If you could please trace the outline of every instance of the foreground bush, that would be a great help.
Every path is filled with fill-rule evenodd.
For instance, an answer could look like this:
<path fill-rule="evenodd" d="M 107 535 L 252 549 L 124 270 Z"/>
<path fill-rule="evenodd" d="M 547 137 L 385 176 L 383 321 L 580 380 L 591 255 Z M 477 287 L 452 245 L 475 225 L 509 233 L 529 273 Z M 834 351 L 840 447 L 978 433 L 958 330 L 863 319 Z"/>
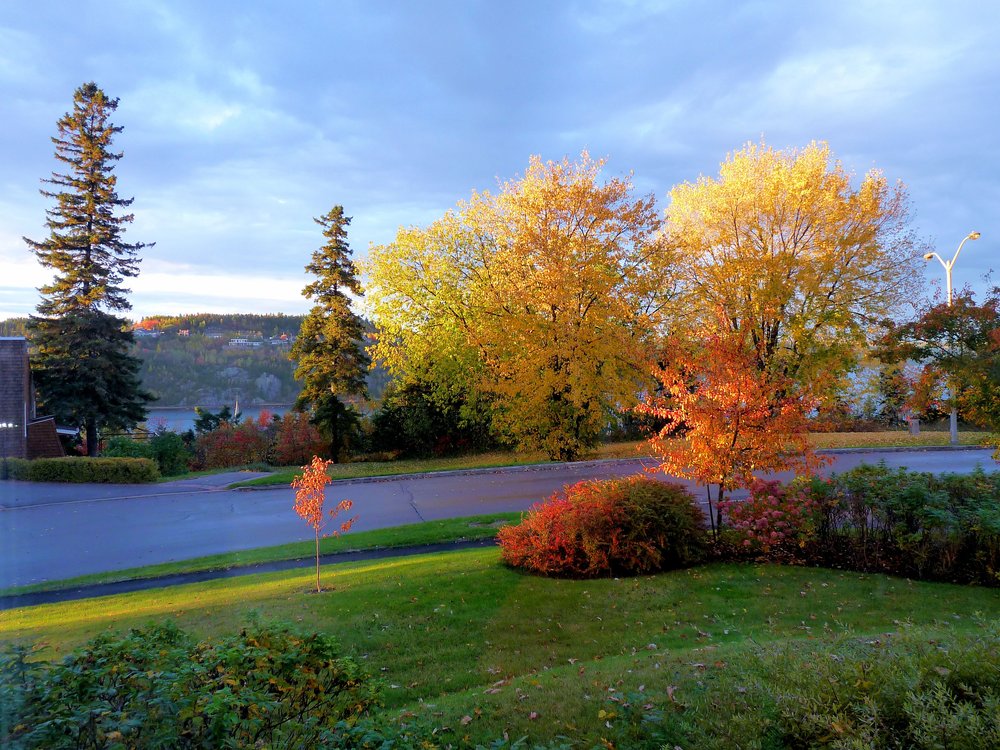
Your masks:
<path fill-rule="evenodd" d="M 519 525 L 501 527 L 497 536 L 503 560 L 510 565 L 549 575 L 577 577 L 591 577 L 610 574 L 648 573 L 688 565 L 699 560 L 705 545 L 704 517 L 689 492 L 680 485 L 664 483 L 641 476 L 608 481 L 584 481 L 556 493 L 547 501 L 532 508 Z"/>
<path fill-rule="evenodd" d="M 926 638 L 920 631 L 884 635 L 877 639 L 842 639 L 823 646 L 799 643 L 769 645 L 739 656 L 697 686 L 680 684 L 677 701 L 664 701 L 663 709 L 634 710 L 633 725 L 642 725 L 646 741 L 631 746 L 701 748 L 830 748 L 834 750 L 980 750 L 1000 747 L 1000 635 L 995 624 L 985 624 L 982 634 Z"/>
<path fill-rule="evenodd" d="M 42 458 L 29 461 L 9 460 L 7 470 L 10 479 L 39 482 L 96 483 L 130 484 L 155 482 L 160 475 L 155 462 L 147 458 L 132 458 L 118 457 L 104 458 L 76 457 L 63 457 L 61 458 Z"/>
<path fill-rule="evenodd" d="M 334 641 L 323 634 L 301 635 L 283 627 L 253 626 L 221 641 L 196 643 L 173 625 L 163 625 L 121 634 L 101 635 L 57 664 L 30 662 L 23 648 L 0 656 L 0 692 L 4 697 L 0 711 L 0 747 L 59 749 L 72 748 L 272 748 L 341 747 L 348 728 L 377 702 L 378 689 L 351 660 L 341 657 Z"/>

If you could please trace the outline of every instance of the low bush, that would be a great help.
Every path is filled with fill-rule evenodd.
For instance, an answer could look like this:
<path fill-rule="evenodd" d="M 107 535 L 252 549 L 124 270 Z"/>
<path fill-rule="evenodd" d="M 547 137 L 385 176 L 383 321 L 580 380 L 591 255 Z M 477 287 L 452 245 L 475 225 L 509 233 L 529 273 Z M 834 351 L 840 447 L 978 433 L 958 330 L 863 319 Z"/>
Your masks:
<path fill-rule="evenodd" d="M 311 423 L 308 414 L 293 411 L 286 413 L 278 424 L 273 449 L 273 460 L 276 465 L 287 466 L 293 465 L 302 466 L 310 462 L 313 456 L 325 454 L 329 449 L 329 444 L 323 438 L 316 426 Z"/>
<path fill-rule="evenodd" d="M 16 480 L 25 480 L 30 462 L 25 459 L 4 457 L 0 462 L 0 480 L 5 480 L 9 479 Z"/>
<path fill-rule="evenodd" d="M 763 645 L 754 652 L 735 657 L 709 679 L 702 679 L 688 691 L 683 684 L 660 712 L 644 697 L 635 703 L 648 706 L 631 724 L 642 723 L 645 741 L 627 745 L 631 747 L 736 748 L 830 748 L 834 750 L 887 750 L 947 748 L 970 750 L 1000 747 L 1000 637 L 995 624 L 985 624 L 982 634 L 963 636 L 903 632 L 862 639 L 842 639 L 821 646 L 799 643 Z"/>
<path fill-rule="evenodd" d="M 40 482 L 97 483 L 130 484 L 155 482 L 160 475 L 155 462 L 147 458 L 110 457 L 110 458 L 65 457 L 61 458 L 41 458 L 9 465 L 8 469 L 11 479 Z"/>
<path fill-rule="evenodd" d="M 110 439 L 102 452 L 102 457 L 124 457 L 147 458 L 156 462 L 161 476 L 173 476 L 185 473 L 193 456 L 181 436 L 175 433 L 167 431 L 154 434 L 149 439 L 141 441 L 122 436 L 117 436 Z"/>
<path fill-rule="evenodd" d="M 967 475 L 912 472 L 880 465 L 863 465 L 827 480 L 798 480 L 787 487 L 771 481 L 754 484 L 749 500 L 723 503 L 723 515 L 727 525 L 718 548 L 721 556 L 738 558 L 746 554 L 777 562 L 811 562 L 842 568 L 907 576 L 911 578 L 1000 585 L 1000 473 L 988 474 L 979 470 Z"/>
<path fill-rule="evenodd" d="M 801 480 L 784 485 L 777 481 L 756 480 L 749 489 L 749 498 L 743 501 L 723 500 L 718 504 L 724 525 L 732 530 L 741 547 L 736 552 L 787 562 L 803 562 L 807 560 L 823 524 L 825 506 L 828 501 L 817 483 Z"/>
<path fill-rule="evenodd" d="M 704 518 L 690 493 L 680 485 L 664 483 L 641 476 L 624 479 L 580 482 L 556 493 L 547 501 L 532 508 L 518 525 L 501 527 L 497 536 L 503 560 L 509 565 L 548 575 L 576 577 L 653 572 L 692 564 L 700 558 L 705 546 Z"/>
<path fill-rule="evenodd" d="M 334 640 L 322 634 L 300 634 L 282 626 L 251 625 L 238 634 L 213 642 L 197 643 L 171 624 L 116 634 L 103 634 L 58 663 L 34 662 L 25 648 L 15 648 L 0 656 L 0 691 L 5 696 L 0 714 L 0 746 L 29 749 L 92 748 L 254 748 L 363 747 L 360 739 L 349 728 L 378 702 L 379 688 L 354 662 L 341 656 Z"/>
<path fill-rule="evenodd" d="M 272 438 L 268 428 L 263 428 L 252 420 L 235 425 L 225 422 L 212 431 L 198 436 L 196 446 L 196 452 L 201 459 L 200 468 L 225 468 L 241 466 L 257 463 L 263 464 L 269 462 Z"/>

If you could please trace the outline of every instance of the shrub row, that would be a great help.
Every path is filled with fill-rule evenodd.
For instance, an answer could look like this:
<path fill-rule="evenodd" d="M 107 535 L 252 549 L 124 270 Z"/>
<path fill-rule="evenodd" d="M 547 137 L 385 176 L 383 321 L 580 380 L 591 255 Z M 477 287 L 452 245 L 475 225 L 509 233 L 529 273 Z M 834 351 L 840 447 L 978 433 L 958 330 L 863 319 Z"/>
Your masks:
<path fill-rule="evenodd" d="M 734 560 L 749 559 L 817 565 L 906 576 L 917 579 L 1000 585 L 1000 472 L 937 475 L 879 466 L 864 465 L 829 479 L 798 479 L 790 483 L 759 481 L 750 487 L 749 499 L 720 502 L 723 525 L 713 549 L 717 558 Z M 707 542 L 702 511 L 684 487 L 639 477 L 621 480 L 581 482 L 553 495 L 547 502 L 535 506 L 517 526 L 503 527 L 497 535 L 505 563 L 547 575 L 580 577 L 650 572 L 697 562 Z"/>
<path fill-rule="evenodd" d="M 999 585 L 1000 573 L 1000 473 L 943 474 L 935 475 L 879 466 L 864 465 L 828 480 L 798 480 L 785 487 L 773 482 L 758 482 L 752 487 L 749 501 L 721 503 L 724 522 L 728 528 L 722 534 L 721 551 L 727 556 L 766 559 L 781 562 L 799 562 L 871 572 L 881 572 L 921 579 Z"/>
<path fill-rule="evenodd" d="M 157 464 L 160 474 L 164 476 L 173 476 L 187 472 L 193 454 L 181 436 L 176 433 L 167 431 L 155 434 L 146 441 L 138 441 L 125 437 L 118 436 L 110 439 L 102 452 L 102 457 L 118 457 L 147 458 L 152 460 Z"/>
<path fill-rule="evenodd" d="M 274 419 L 266 412 L 262 412 L 259 418 L 237 424 L 223 422 L 216 429 L 199 435 L 195 442 L 193 463 L 196 468 L 222 468 L 260 464 L 287 465 L 304 465 L 315 455 L 325 455 L 329 450 L 329 444 L 324 440 L 316 426 L 311 423 L 307 414 L 289 411 L 281 419 Z"/>
<path fill-rule="evenodd" d="M 582 482 L 556 493 L 547 502 L 534 506 L 518 525 L 502 527 L 497 534 L 503 560 L 510 565 L 549 575 L 587 577 L 611 574 L 647 573 L 688 565 L 700 559 L 705 547 L 705 538 L 702 529 L 703 517 L 686 488 L 639 476 L 626 479 Z"/>
<path fill-rule="evenodd" d="M 32 661 L 27 648 L 13 648 L 0 657 L 0 746 L 17 748 L 76 749 L 115 748 L 121 750 L 163 748 L 292 748 L 361 746 L 349 728 L 378 701 L 379 689 L 351 660 L 340 656 L 336 642 L 323 634 L 300 634 L 282 626 L 253 626 L 216 642 L 196 642 L 172 624 L 115 634 L 103 634 L 57 663 Z"/>
<path fill-rule="evenodd" d="M 126 484 L 155 482 L 160 476 L 156 463 L 149 458 L 121 458 L 62 457 L 64 458 L 46 458 L 30 460 L 5 459 L 7 478 L 16 480 L 42 482 L 92 483 L 103 483 Z"/>

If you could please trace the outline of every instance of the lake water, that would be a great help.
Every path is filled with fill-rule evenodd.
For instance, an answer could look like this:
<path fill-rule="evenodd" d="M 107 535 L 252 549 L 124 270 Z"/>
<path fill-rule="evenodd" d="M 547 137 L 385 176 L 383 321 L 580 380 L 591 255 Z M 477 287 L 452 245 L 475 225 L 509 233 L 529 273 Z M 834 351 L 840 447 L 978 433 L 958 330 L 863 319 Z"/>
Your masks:
<path fill-rule="evenodd" d="M 148 411 L 147 426 L 152 429 L 160 425 L 165 426 L 168 430 L 180 433 L 193 428 L 196 416 L 194 408 L 150 408 Z M 273 414 L 282 415 L 291 409 L 291 405 L 286 404 L 282 405 L 256 406 L 241 407 L 242 420 L 256 420 L 261 412 L 265 410 Z M 213 413 L 218 413 L 222 407 L 207 409 Z"/>

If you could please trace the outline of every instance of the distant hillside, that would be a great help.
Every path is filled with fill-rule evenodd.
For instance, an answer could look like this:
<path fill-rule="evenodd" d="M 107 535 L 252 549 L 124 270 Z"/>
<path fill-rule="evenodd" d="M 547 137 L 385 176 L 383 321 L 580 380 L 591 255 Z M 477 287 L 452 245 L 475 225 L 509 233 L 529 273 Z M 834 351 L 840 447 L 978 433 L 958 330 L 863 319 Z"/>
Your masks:
<path fill-rule="evenodd" d="M 288 358 L 289 349 L 301 325 L 302 316 L 236 314 L 232 315 L 200 314 L 181 316 L 160 316 L 141 319 L 134 327 L 136 352 L 144 362 L 139 372 L 144 387 L 157 397 L 156 406 L 193 406 L 216 407 L 237 401 L 244 405 L 290 403 L 297 397 L 301 387 L 293 377 L 294 365 Z"/>
<path fill-rule="evenodd" d="M 20 318 L 12 318 L 0 321 L 0 337 L 21 337 L 26 336 L 26 325 L 29 318 L 24 317 Z"/>
<path fill-rule="evenodd" d="M 305 316 L 274 314 L 260 315 L 242 314 L 202 314 L 179 316 L 160 316 L 145 318 L 135 325 L 136 348 L 144 363 L 140 373 L 145 387 L 157 396 L 156 406 L 198 406 L 213 407 L 231 404 L 238 399 L 242 405 L 285 404 L 295 401 L 302 384 L 294 379 L 294 363 L 287 358 Z M 374 400 L 380 397 L 388 381 L 388 374 L 379 368 L 368 374 L 369 393 Z"/>
<path fill-rule="evenodd" d="M 300 328 L 304 316 L 273 314 L 239 314 L 199 314 L 179 316 L 157 316 L 144 318 L 134 325 L 135 352 L 143 361 L 140 374 L 144 387 L 158 398 L 154 406 L 200 406 L 211 408 L 232 404 L 238 399 L 241 405 L 291 404 L 301 391 L 301 384 L 294 379 L 294 363 L 288 359 L 289 350 Z M 377 368 L 367 376 L 372 399 L 380 398 L 389 378 L 384 370 Z M 23 336 L 26 317 L 0 321 L 0 336 Z"/>

